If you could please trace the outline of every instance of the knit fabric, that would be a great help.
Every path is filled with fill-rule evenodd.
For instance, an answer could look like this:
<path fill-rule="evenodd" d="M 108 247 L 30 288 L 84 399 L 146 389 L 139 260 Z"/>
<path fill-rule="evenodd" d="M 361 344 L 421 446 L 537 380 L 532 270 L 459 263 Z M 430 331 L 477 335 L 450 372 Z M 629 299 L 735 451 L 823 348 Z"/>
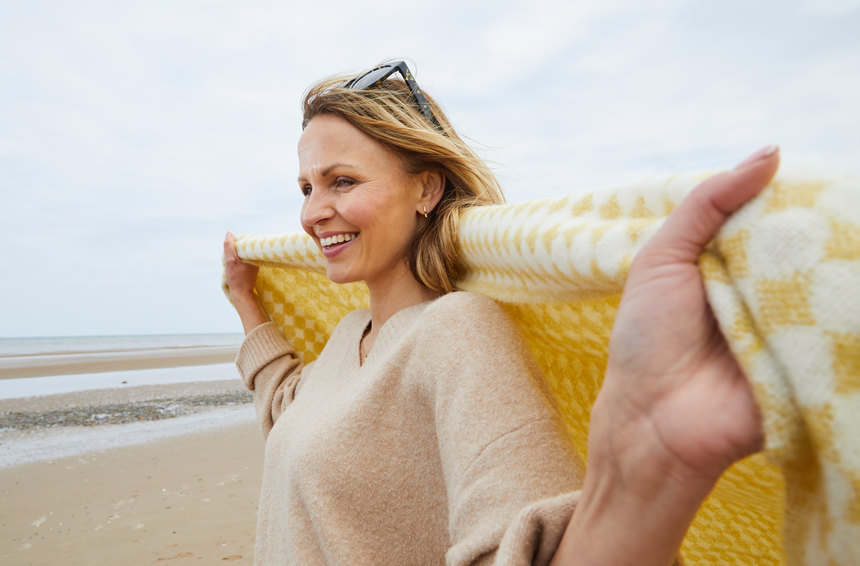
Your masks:
<path fill-rule="evenodd" d="M 700 259 L 708 297 L 725 336 L 749 378 L 765 419 L 766 451 L 735 464 L 721 479 L 690 527 L 681 550 L 689 564 L 737 564 L 844 565 L 860 563 L 860 380 L 860 188 L 856 178 L 806 180 L 781 176 L 728 222 Z M 463 216 L 460 234 L 461 258 L 466 269 L 458 287 L 496 299 L 519 326 L 563 412 L 568 431 L 585 458 L 590 410 L 603 380 L 611 326 L 632 259 L 681 199 L 709 174 L 691 173 L 654 177 L 585 194 L 473 209 Z M 269 236 L 238 236 L 237 248 L 240 258 L 262 266 L 256 290 L 262 306 L 279 331 L 295 345 L 299 357 L 309 363 L 318 356 L 339 319 L 368 303 L 364 284 L 335 285 L 325 277 L 325 259 L 304 233 Z"/>
<path fill-rule="evenodd" d="M 398 312 L 384 324 L 363 366 L 359 366 L 359 342 L 370 319 L 368 310 L 353 311 L 337 326 L 320 358 L 305 367 L 272 324 L 261 325 L 247 336 L 236 362 L 245 383 L 255 394 L 257 412 L 266 440 L 264 474 L 257 528 L 256 565 L 335 565 L 422 564 L 521 566 L 548 564 L 573 513 L 585 467 L 568 436 L 554 398 L 514 324 L 498 305 L 483 295 L 456 293 Z"/>

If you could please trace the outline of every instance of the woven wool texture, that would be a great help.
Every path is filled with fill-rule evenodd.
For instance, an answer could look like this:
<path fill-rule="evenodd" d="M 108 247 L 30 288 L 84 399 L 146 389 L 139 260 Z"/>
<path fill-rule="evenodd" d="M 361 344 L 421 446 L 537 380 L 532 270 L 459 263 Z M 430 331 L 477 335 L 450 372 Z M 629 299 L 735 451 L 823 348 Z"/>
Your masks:
<path fill-rule="evenodd" d="M 764 416 L 767 450 L 732 466 L 700 510 L 681 548 L 688 564 L 845 565 L 860 563 L 860 181 L 850 178 L 816 182 L 780 177 L 729 221 L 699 260 L 708 296 L 722 330 L 750 380 Z M 633 257 L 685 195 L 709 174 L 693 173 L 654 177 L 580 195 L 471 209 L 463 218 L 460 232 L 461 258 L 466 269 L 459 288 L 488 295 L 503 305 L 521 328 L 559 401 L 571 435 L 585 458 L 590 410 L 603 380 L 612 323 Z M 239 258 L 261 266 L 256 288 L 263 310 L 308 363 L 318 356 L 338 321 L 351 310 L 368 306 L 367 289 L 362 283 L 336 285 L 325 276 L 325 259 L 305 233 L 269 236 L 242 235 L 236 239 Z"/>

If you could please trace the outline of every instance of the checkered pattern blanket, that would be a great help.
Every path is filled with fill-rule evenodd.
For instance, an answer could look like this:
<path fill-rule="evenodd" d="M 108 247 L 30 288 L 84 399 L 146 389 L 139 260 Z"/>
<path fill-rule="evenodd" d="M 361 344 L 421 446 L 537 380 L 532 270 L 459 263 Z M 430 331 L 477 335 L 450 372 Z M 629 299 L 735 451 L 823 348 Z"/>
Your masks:
<path fill-rule="evenodd" d="M 699 512 L 681 549 L 690 564 L 860 565 L 860 180 L 849 178 L 807 181 L 778 176 L 763 193 L 732 217 L 699 260 L 708 296 L 724 334 L 751 382 L 765 418 L 766 451 L 737 463 L 726 473 Z M 685 195 L 708 174 L 679 174 L 649 178 L 580 195 L 471 209 L 463 218 L 460 235 L 465 274 L 458 287 L 490 296 L 502 304 L 520 326 L 560 403 L 570 432 L 580 450 L 586 451 L 590 411 L 606 370 L 609 335 L 632 258 Z M 236 239 L 239 258 L 261 266 L 256 289 L 264 311 L 307 362 L 318 356 L 338 321 L 350 310 L 367 306 L 367 289 L 362 283 L 336 285 L 325 277 L 325 259 L 304 233 L 267 236 L 241 235 Z"/>

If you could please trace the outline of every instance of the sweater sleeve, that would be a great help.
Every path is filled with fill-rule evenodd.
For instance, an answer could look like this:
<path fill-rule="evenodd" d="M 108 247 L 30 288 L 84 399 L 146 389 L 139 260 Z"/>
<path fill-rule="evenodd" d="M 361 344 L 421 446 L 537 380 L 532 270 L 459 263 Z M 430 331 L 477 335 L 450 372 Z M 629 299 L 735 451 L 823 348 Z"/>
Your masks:
<path fill-rule="evenodd" d="M 433 370 L 439 375 L 435 380 L 436 428 L 448 499 L 450 545 L 447 555 L 448 566 L 484 565 L 511 566 L 542 565 L 550 562 L 569 522 L 577 502 L 585 467 L 564 427 L 554 399 L 518 330 L 503 310 L 489 299 L 468 293 L 456 293 L 429 317 L 435 348 L 445 352 L 444 361 Z"/>
<path fill-rule="evenodd" d="M 299 359 L 294 349 L 288 341 L 284 339 L 272 323 L 265 323 L 252 330 L 245 338 L 238 353 L 236 365 L 246 387 L 254 393 L 256 414 L 264 437 L 267 437 L 275 422 L 295 398 L 302 376 L 308 374 L 313 362 L 305 366 Z"/>
<path fill-rule="evenodd" d="M 580 492 L 577 488 L 581 482 L 578 465 L 558 447 L 559 440 L 545 421 L 537 421 L 518 430 L 487 448 L 470 468 L 452 510 L 463 522 L 455 528 L 460 533 L 448 553 L 448 564 L 476 566 L 535 566 L 548 564 L 556 551 L 574 511 Z"/>

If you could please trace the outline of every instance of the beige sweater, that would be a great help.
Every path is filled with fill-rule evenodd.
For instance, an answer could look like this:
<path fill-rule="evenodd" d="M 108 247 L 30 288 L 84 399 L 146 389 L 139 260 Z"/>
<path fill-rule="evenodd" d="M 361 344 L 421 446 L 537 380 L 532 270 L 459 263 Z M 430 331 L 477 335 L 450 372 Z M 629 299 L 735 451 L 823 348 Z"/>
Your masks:
<path fill-rule="evenodd" d="M 546 564 L 551 559 L 574 509 L 585 468 L 566 433 L 554 401 L 517 330 L 499 305 L 481 295 L 459 292 L 398 312 L 383 326 L 364 365 L 359 364 L 359 341 L 371 318 L 367 310 L 353 311 L 341 321 L 318 359 L 304 367 L 272 324 L 264 324 L 246 336 L 236 363 L 248 388 L 255 392 L 256 411 L 266 440 L 264 475 L 259 509 L 255 565 L 389 565 Z"/>

